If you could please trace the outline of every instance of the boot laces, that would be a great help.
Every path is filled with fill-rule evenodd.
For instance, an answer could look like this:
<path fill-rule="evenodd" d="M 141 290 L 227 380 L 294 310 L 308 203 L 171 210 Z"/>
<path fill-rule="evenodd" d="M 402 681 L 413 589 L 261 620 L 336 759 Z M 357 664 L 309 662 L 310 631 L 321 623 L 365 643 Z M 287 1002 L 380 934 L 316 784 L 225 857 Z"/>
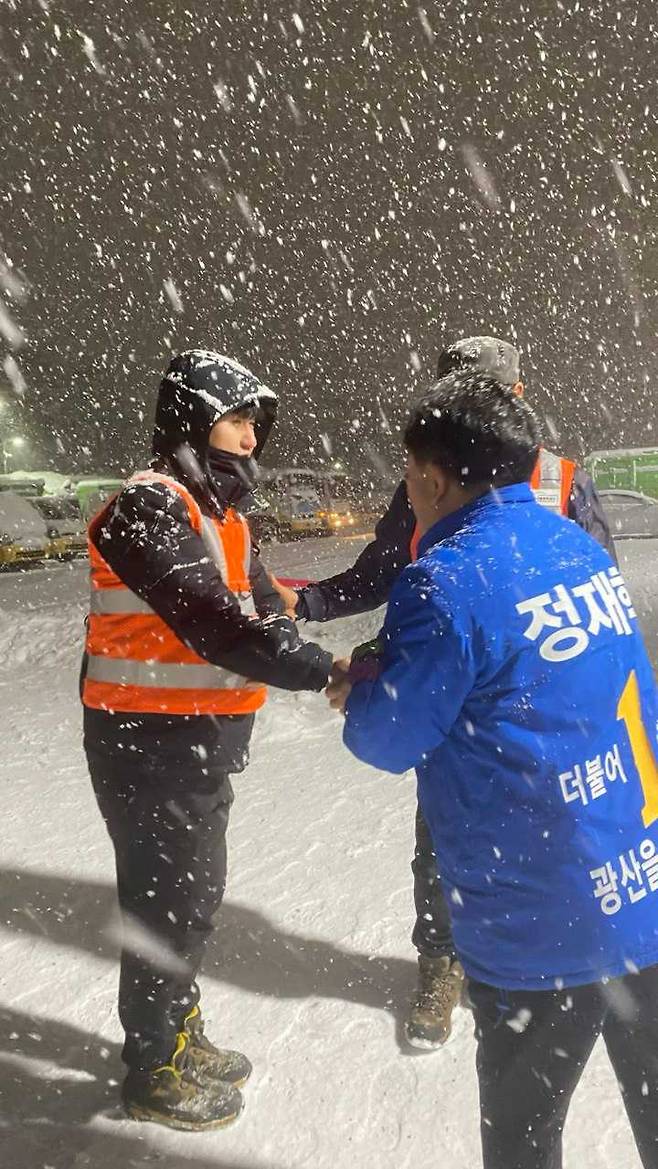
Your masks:
<path fill-rule="evenodd" d="M 416 1009 L 433 1011 L 442 1011 L 454 1004 L 458 982 L 457 973 L 454 969 L 454 963 L 450 962 L 440 971 L 427 967 L 420 967 L 420 983 L 415 1004 Z"/>
<path fill-rule="evenodd" d="M 191 1048 L 199 1049 L 213 1055 L 219 1055 L 219 1051 L 215 1045 L 206 1037 L 204 1027 L 204 1021 L 200 1010 L 197 1005 L 193 1010 L 185 1019 L 183 1024 L 185 1033 L 189 1036 L 190 1044 Z"/>
<path fill-rule="evenodd" d="M 175 1049 L 169 1062 L 161 1067 L 155 1069 L 153 1074 L 157 1075 L 167 1072 L 171 1074 L 178 1080 L 185 1083 L 196 1083 L 195 1070 L 191 1056 L 189 1035 L 185 1030 L 177 1033 Z"/>

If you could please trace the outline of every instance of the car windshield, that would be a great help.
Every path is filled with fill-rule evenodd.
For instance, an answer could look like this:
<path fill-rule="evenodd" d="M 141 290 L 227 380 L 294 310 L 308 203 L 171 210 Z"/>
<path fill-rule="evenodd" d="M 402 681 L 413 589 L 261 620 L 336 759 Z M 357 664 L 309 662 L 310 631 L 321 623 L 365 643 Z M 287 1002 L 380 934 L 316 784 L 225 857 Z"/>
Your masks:
<path fill-rule="evenodd" d="M 45 534 L 45 522 L 43 517 L 27 498 L 7 492 L 0 492 L 0 532 L 5 535 L 18 538 L 26 534 Z"/>

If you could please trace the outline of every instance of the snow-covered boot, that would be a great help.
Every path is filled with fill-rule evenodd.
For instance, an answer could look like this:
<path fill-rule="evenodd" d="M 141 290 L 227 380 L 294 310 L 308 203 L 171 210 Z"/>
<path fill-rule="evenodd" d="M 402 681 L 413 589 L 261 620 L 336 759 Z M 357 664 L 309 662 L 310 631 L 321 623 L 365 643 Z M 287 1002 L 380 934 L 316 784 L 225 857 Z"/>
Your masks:
<path fill-rule="evenodd" d="M 405 1027 L 407 1041 L 416 1048 L 431 1050 L 442 1046 L 450 1036 L 452 1012 L 459 1003 L 464 982 L 464 972 L 460 962 L 449 956 L 429 958 L 419 955 L 419 977 L 417 989 Z"/>
<path fill-rule="evenodd" d="M 131 1068 L 123 1084 L 122 1097 L 125 1110 L 132 1119 L 153 1122 L 176 1129 L 198 1131 L 223 1127 L 235 1120 L 244 1106 L 240 1091 L 232 1084 L 202 1077 L 196 1073 L 189 1058 L 190 1048 L 189 1036 L 183 1031 L 177 1037 L 176 1048 L 169 1062 L 164 1066 L 145 1071 Z"/>
<path fill-rule="evenodd" d="M 200 1077 L 221 1081 L 240 1087 L 248 1080 L 252 1070 L 251 1062 L 240 1052 L 218 1048 L 204 1035 L 204 1023 L 199 1006 L 197 1004 L 184 1019 L 183 1028 L 185 1033 L 190 1039 L 189 1062 Z"/>

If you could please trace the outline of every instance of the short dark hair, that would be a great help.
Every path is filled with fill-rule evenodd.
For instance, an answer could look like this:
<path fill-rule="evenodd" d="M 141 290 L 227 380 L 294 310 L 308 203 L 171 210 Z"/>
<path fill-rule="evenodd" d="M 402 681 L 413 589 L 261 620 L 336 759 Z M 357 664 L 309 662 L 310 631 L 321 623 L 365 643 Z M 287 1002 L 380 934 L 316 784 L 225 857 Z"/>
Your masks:
<path fill-rule="evenodd" d="M 407 448 L 419 462 L 436 464 L 464 487 L 488 489 L 529 481 L 536 463 L 541 440 L 540 426 L 532 410 L 512 389 L 487 375 L 475 372 L 458 371 L 443 377 L 414 408 L 405 430 L 404 439 Z"/>

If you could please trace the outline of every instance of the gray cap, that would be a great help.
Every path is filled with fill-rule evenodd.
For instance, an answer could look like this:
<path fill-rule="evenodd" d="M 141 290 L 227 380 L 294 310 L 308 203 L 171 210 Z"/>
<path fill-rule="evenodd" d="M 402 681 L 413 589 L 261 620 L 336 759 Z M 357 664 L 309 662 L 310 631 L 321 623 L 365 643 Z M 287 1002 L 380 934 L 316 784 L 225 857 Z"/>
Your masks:
<path fill-rule="evenodd" d="M 487 374 L 503 384 L 512 386 L 521 380 L 519 351 L 510 343 L 493 337 L 470 337 L 458 341 L 445 348 L 439 355 L 437 366 L 437 378 L 441 378 L 458 369 L 472 369 Z"/>

